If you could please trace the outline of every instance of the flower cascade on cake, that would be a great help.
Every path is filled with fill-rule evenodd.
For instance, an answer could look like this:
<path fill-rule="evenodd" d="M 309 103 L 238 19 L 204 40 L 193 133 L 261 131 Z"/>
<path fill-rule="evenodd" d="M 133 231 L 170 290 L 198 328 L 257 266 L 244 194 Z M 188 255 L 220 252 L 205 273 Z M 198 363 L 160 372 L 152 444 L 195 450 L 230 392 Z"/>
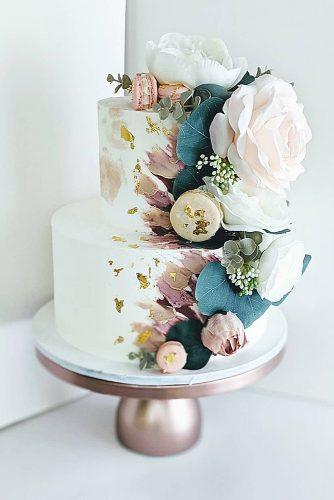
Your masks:
<path fill-rule="evenodd" d="M 311 258 L 293 231 L 288 196 L 291 185 L 304 170 L 303 163 L 311 132 L 293 85 L 272 74 L 271 70 L 258 68 L 255 74 L 250 73 L 245 58 L 232 58 L 224 42 L 220 39 L 171 33 L 163 36 L 158 43 L 148 42 L 146 48 L 147 72 L 138 73 L 132 79 L 127 75 L 108 75 L 107 79 L 111 84 L 118 83 L 114 92 L 123 89 L 132 95 L 133 108 L 139 112 L 150 110 L 158 114 L 161 121 L 171 117 L 175 122 L 175 137 L 170 137 L 169 151 L 156 150 L 148 153 L 149 178 L 142 174 L 139 194 L 146 197 L 151 209 L 143 218 L 152 230 L 170 248 L 188 248 L 178 262 L 169 262 L 156 283 L 160 296 L 158 300 L 140 305 L 147 311 L 147 323 L 139 328 L 135 343 L 139 350 L 129 353 L 130 360 L 138 359 L 142 368 L 157 369 L 170 374 L 182 369 L 195 370 L 203 368 L 212 355 L 230 356 L 247 346 L 246 330 L 272 306 L 277 306 L 286 299 L 304 272 Z M 155 180 L 162 181 L 168 190 L 159 192 L 154 186 Z"/>

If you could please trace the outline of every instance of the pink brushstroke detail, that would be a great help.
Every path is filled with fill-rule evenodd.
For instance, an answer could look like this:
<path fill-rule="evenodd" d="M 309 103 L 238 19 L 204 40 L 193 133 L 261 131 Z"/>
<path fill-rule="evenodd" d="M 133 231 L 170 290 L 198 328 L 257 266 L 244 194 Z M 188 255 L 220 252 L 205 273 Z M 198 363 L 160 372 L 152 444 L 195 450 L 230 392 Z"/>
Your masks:
<path fill-rule="evenodd" d="M 168 301 L 172 306 L 176 308 L 180 308 L 183 306 L 192 305 L 195 299 L 187 292 L 183 290 L 175 290 L 170 287 L 162 278 L 158 278 L 157 285 L 162 294 Z"/>

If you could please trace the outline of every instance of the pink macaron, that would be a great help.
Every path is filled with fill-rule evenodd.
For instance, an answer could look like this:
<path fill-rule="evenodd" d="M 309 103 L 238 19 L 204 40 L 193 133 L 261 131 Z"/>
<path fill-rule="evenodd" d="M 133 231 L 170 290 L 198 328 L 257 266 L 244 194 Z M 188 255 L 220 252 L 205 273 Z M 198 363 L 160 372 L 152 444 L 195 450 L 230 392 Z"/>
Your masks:
<path fill-rule="evenodd" d="M 150 109 L 157 103 L 158 95 L 158 90 L 157 81 L 153 75 L 149 73 L 137 73 L 133 79 L 132 86 L 132 90 L 133 106 L 135 110 L 145 110 Z"/>
<path fill-rule="evenodd" d="M 185 365 L 187 360 L 187 354 L 183 346 L 180 342 L 174 341 L 167 341 L 160 346 L 157 352 L 156 357 L 156 362 L 158 366 L 162 372 L 170 374 L 175 373 L 182 369 Z"/>

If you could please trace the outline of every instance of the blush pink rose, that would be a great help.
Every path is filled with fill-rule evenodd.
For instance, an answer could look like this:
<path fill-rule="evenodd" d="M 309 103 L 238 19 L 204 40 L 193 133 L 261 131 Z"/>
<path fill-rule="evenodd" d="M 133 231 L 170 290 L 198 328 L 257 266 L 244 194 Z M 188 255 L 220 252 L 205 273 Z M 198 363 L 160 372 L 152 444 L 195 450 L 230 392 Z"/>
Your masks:
<path fill-rule="evenodd" d="M 306 147 L 312 136 L 311 132 L 303 112 L 303 106 L 297 102 L 297 97 L 292 85 L 271 75 L 262 75 L 249 85 L 241 85 L 225 103 L 223 110 L 225 114 L 219 113 L 212 122 L 210 129 L 210 135 L 214 151 L 218 154 L 227 152 L 228 159 L 233 164 L 238 175 L 244 180 L 258 187 L 267 188 L 282 194 L 289 188 L 290 182 L 295 180 L 304 170 L 301 163 L 305 157 Z"/>
<path fill-rule="evenodd" d="M 240 348 L 244 346 L 246 341 L 245 333 L 243 324 L 239 318 L 234 314 L 229 311 L 226 315 L 218 313 L 210 317 L 201 334 L 202 341 L 204 345 L 215 354 L 218 354 L 226 356 L 233 354 Z"/>

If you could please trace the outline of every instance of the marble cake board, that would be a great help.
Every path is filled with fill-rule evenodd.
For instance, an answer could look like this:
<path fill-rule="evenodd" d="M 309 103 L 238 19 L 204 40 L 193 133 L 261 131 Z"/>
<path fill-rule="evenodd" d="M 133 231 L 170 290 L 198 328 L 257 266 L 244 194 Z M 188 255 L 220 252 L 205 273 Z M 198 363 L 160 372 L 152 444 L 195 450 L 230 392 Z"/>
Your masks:
<path fill-rule="evenodd" d="M 141 372 L 135 362 L 120 363 L 85 353 L 68 344 L 56 331 L 54 321 L 53 302 L 48 302 L 35 316 L 33 324 L 37 355 L 44 367 L 59 378 L 75 385 L 100 393 L 121 396 L 117 417 L 117 434 L 122 443 L 130 449 L 146 454 L 159 456 L 173 454 L 187 449 L 196 442 L 200 434 L 201 420 L 198 402 L 196 398 L 237 389 L 250 384 L 261 378 L 275 368 L 282 358 L 287 337 L 287 325 L 283 313 L 277 308 L 271 307 L 268 312 L 267 328 L 259 341 L 248 345 L 232 357 L 213 356 L 207 366 L 195 372 L 185 370 L 173 375 L 165 375 L 153 370 Z"/>

